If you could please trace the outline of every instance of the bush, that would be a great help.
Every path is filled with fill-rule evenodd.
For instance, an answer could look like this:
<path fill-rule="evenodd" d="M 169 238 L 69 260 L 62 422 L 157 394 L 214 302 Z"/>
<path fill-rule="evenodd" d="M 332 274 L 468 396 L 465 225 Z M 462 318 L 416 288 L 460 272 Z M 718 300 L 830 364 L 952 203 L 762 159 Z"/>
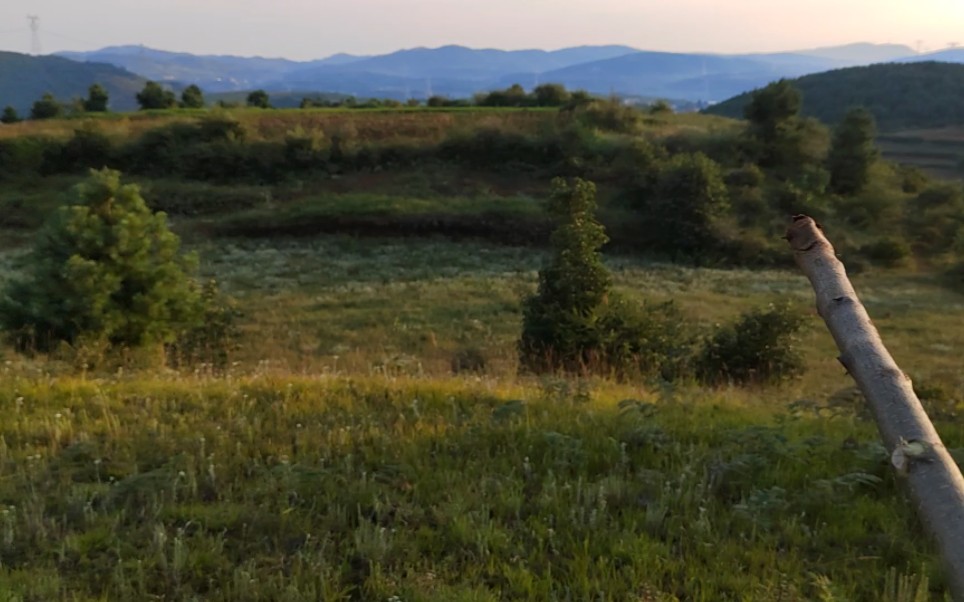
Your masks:
<path fill-rule="evenodd" d="M 643 122 L 643 114 L 641 110 L 623 104 L 614 98 L 609 100 L 595 100 L 578 105 L 574 110 L 578 120 L 587 126 L 606 131 L 631 134 L 638 132 Z"/>
<path fill-rule="evenodd" d="M 902 240 L 894 238 L 883 238 L 860 247 L 858 252 L 873 263 L 883 267 L 895 267 L 901 264 L 911 253 L 909 246 Z"/>
<path fill-rule="evenodd" d="M 698 379 L 707 384 L 735 383 L 740 385 L 754 383 L 759 384 L 774 383 L 801 374 L 804 369 L 803 357 L 795 347 L 796 334 L 803 324 L 803 318 L 788 307 L 771 305 L 765 309 L 758 309 L 743 314 L 735 323 L 718 328 L 717 332 L 707 340 L 694 361 L 694 366 Z"/>
<path fill-rule="evenodd" d="M 168 361 L 171 366 L 176 367 L 201 363 L 207 364 L 218 370 L 222 370 L 228 366 L 231 352 L 237 349 L 240 332 L 236 320 L 241 315 L 233 300 L 222 294 L 216 281 L 211 279 L 201 288 L 198 311 L 201 318 L 193 326 L 183 331 L 167 349 Z"/>
<path fill-rule="evenodd" d="M 89 125 L 75 130 L 73 137 L 60 148 L 51 148 L 45 159 L 44 170 L 48 173 L 66 172 L 89 169 L 97 169 L 108 167 L 112 161 L 113 150 L 111 140 L 98 129 Z"/>
<path fill-rule="evenodd" d="M 90 178 L 77 188 L 78 204 L 62 208 L 44 228 L 28 258 L 25 277 L 10 284 L 0 300 L 0 325 L 21 349 L 49 350 L 62 341 L 69 344 L 98 342 L 134 348 L 155 343 L 171 342 L 184 330 L 198 324 L 200 317 L 197 291 L 191 279 L 195 263 L 193 258 L 179 255 L 179 238 L 168 230 L 165 214 L 153 214 L 147 207 L 135 185 L 121 185 L 119 172 L 104 170 L 92 173 Z"/>
<path fill-rule="evenodd" d="M 470 373 L 475 374 L 485 374 L 487 364 L 485 356 L 481 350 L 475 347 L 467 347 L 458 350 L 453 356 L 451 360 L 451 369 L 454 374 Z"/>

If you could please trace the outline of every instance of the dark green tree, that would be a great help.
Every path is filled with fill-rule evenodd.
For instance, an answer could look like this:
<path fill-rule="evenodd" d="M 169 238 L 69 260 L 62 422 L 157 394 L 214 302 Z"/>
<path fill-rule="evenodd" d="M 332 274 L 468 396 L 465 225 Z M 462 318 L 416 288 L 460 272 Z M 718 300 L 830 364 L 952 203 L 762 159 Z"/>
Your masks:
<path fill-rule="evenodd" d="M 182 91 L 180 105 L 182 108 L 193 109 L 199 109 L 205 107 L 205 102 L 202 90 L 196 85 L 192 84 Z"/>
<path fill-rule="evenodd" d="M 675 155 L 661 168 L 657 177 L 652 202 L 644 204 L 653 227 L 653 237 L 660 248 L 676 252 L 691 253 L 701 251 L 712 245 L 716 238 L 715 229 L 716 223 L 729 209 L 728 193 L 720 165 L 701 153 Z"/>
<path fill-rule="evenodd" d="M 830 174 L 830 189 L 839 194 L 846 195 L 857 194 L 863 190 L 869 182 L 871 168 L 879 154 L 875 145 L 876 129 L 875 121 L 871 113 L 863 108 L 856 108 L 849 111 L 835 130 L 833 141 L 828 158 L 828 167 Z"/>
<path fill-rule="evenodd" d="M 600 308 L 607 300 L 612 281 L 611 275 L 602 263 L 600 249 L 608 240 L 603 227 L 595 218 L 595 186 L 590 182 L 577 179 L 570 183 L 558 178 L 552 182 L 552 192 L 547 208 L 557 226 L 551 237 L 552 255 L 547 266 L 540 271 L 537 293 L 524 302 L 522 333 L 518 345 L 521 366 L 536 373 L 559 369 L 582 370 L 595 360 L 594 329 Z"/>
<path fill-rule="evenodd" d="M 818 160 L 823 151 L 821 147 L 821 129 L 816 122 L 801 118 L 802 95 L 788 80 L 782 79 L 754 92 L 751 102 L 745 107 L 745 117 L 750 122 L 748 130 L 747 147 L 754 161 L 762 167 L 771 168 L 783 173 L 794 173 Z"/>
<path fill-rule="evenodd" d="M 246 100 L 247 106 L 252 107 L 265 109 L 270 108 L 270 98 L 267 92 L 259 89 L 249 93 Z"/>
<path fill-rule="evenodd" d="M 641 307 L 622 298 L 611 291 L 612 277 L 602 262 L 600 248 L 608 240 L 603 227 L 595 218 L 595 187 L 592 183 L 577 179 L 570 183 L 559 179 L 553 181 L 553 191 L 547 208 L 557 225 L 551 239 L 551 258 L 539 274 L 537 293 L 525 300 L 523 310 L 523 328 L 518 344 L 520 365 L 523 370 L 538 373 L 558 371 L 575 372 L 596 372 L 617 376 L 632 373 L 658 375 L 667 378 L 677 375 L 689 351 L 682 325 L 686 323 L 672 304 Z"/>
<path fill-rule="evenodd" d="M 3 110 L 2 115 L 0 115 L 0 123 L 7 124 L 17 123 L 21 120 L 15 108 L 11 106 L 6 106 Z"/>
<path fill-rule="evenodd" d="M 570 101 L 571 95 L 563 85 L 550 83 L 537 86 L 533 91 L 532 96 L 534 97 L 536 105 L 545 107 L 562 106 Z"/>
<path fill-rule="evenodd" d="M 108 92 L 99 84 L 94 84 L 89 89 L 88 94 L 88 98 L 83 101 L 82 105 L 85 112 L 105 112 L 108 110 L 109 98 Z"/>
<path fill-rule="evenodd" d="M 60 341 L 71 343 L 98 341 L 130 347 L 173 341 L 177 335 L 198 322 L 202 311 L 199 292 L 191 278 L 196 260 L 179 254 L 179 238 L 169 230 L 164 213 L 151 213 L 135 185 L 122 185 L 118 171 L 103 170 L 92 172 L 90 178 L 76 189 L 77 203 L 60 209 L 41 231 L 27 260 L 24 279 L 10 283 L 0 298 L 0 325 L 21 348 L 50 349 Z"/>
<path fill-rule="evenodd" d="M 152 81 L 148 81 L 142 91 L 136 95 L 136 99 L 142 110 L 161 109 L 167 109 L 177 107 L 177 100 L 175 95 L 172 91 L 166 90 L 159 84 Z"/>
<path fill-rule="evenodd" d="M 45 93 L 40 100 L 34 102 L 31 111 L 31 118 L 37 120 L 55 118 L 63 115 L 63 106 L 55 99 L 53 95 L 49 93 Z"/>

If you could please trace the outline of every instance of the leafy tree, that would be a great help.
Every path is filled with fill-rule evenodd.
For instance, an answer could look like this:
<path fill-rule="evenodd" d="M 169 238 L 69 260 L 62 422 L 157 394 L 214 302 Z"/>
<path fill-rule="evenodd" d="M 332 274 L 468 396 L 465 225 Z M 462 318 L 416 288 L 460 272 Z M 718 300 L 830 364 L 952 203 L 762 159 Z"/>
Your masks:
<path fill-rule="evenodd" d="M 536 105 L 545 107 L 562 106 L 570 101 L 571 95 L 562 84 L 543 84 L 536 87 L 533 91 L 532 96 L 534 97 Z"/>
<path fill-rule="evenodd" d="M 728 193 L 720 165 L 701 153 L 675 155 L 663 166 L 658 175 L 653 200 L 644 206 L 648 209 L 647 217 L 652 220 L 653 234 L 660 248 L 676 251 L 691 252 L 703 250 L 715 240 L 715 223 L 730 209 Z"/>
<path fill-rule="evenodd" d="M 477 102 L 480 106 L 505 107 L 520 107 L 530 104 L 529 98 L 524 89 L 520 84 L 515 84 L 504 90 L 496 90 L 480 97 Z"/>
<path fill-rule="evenodd" d="M 195 259 L 179 254 L 179 238 L 169 230 L 163 213 L 151 213 L 135 185 L 122 185 L 118 171 L 92 171 L 90 178 L 76 188 L 77 203 L 61 209 L 42 230 L 28 259 L 25 279 L 10 283 L 0 301 L 0 324 L 21 348 L 50 349 L 61 340 L 71 344 L 94 341 L 132 347 L 174 340 L 179 333 L 200 320 L 201 308 L 198 291 L 190 277 L 195 268 Z"/>
<path fill-rule="evenodd" d="M 857 108 L 848 112 L 844 119 L 835 130 L 833 142 L 828 159 L 828 166 L 830 173 L 830 187 L 834 192 L 845 195 L 857 194 L 863 190 L 870 180 L 870 168 L 879 156 L 875 145 L 876 129 L 874 118 L 870 112 L 863 108 Z"/>
<path fill-rule="evenodd" d="M 105 112 L 108 110 L 109 98 L 108 92 L 99 84 L 94 84 L 89 89 L 88 94 L 88 98 L 83 101 L 82 105 L 85 112 Z"/>
<path fill-rule="evenodd" d="M 800 117 L 802 95 L 788 80 L 781 79 L 754 93 L 750 102 L 745 109 L 745 117 L 750 123 L 748 131 L 748 147 L 752 156 L 760 166 L 786 172 L 794 172 L 802 167 L 813 163 L 823 151 L 820 144 L 820 129 L 815 122 Z"/>
<path fill-rule="evenodd" d="M 3 110 L 2 115 L 0 115 L 0 123 L 7 124 L 17 123 L 21 120 L 15 108 L 11 106 L 6 106 Z"/>
<path fill-rule="evenodd" d="M 142 91 L 136 95 L 136 99 L 142 110 L 161 109 L 167 109 L 177 107 L 177 101 L 175 95 L 172 91 L 166 90 L 159 84 L 152 81 L 148 81 Z"/>
<path fill-rule="evenodd" d="M 40 100 L 34 102 L 31 111 L 31 118 L 37 120 L 55 118 L 63 115 L 63 106 L 55 99 L 53 95 L 49 93 L 45 93 Z"/>
<path fill-rule="evenodd" d="M 266 109 L 270 107 L 270 98 L 267 92 L 263 90 L 256 90 L 248 94 L 246 101 L 247 106 Z"/>
<path fill-rule="evenodd" d="M 196 85 L 192 84 L 182 91 L 180 105 L 182 108 L 193 109 L 199 109 L 205 107 L 205 102 L 202 90 Z"/>

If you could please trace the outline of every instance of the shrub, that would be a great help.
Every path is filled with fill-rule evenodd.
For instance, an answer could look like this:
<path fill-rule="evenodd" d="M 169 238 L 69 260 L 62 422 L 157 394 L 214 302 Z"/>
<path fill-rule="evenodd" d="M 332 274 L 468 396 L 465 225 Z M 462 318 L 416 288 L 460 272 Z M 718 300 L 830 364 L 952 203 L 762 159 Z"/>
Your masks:
<path fill-rule="evenodd" d="M 451 369 L 454 374 L 468 373 L 483 374 L 486 370 L 486 360 L 485 356 L 481 350 L 475 347 L 467 347 L 458 350 L 453 356 L 451 362 Z"/>
<path fill-rule="evenodd" d="M 110 165 L 112 157 L 112 144 L 110 139 L 99 130 L 92 126 L 88 125 L 76 130 L 72 138 L 59 148 L 51 148 L 46 157 L 44 168 L 46 172 L 52 173 L 85 169 L 100 169 Z"/>
<path fill-rule="evenodd" d="M 911 253 L 909 246 L 902 240 L 892 237 L 880 239 L 868 244 L 863 245 L 859 249 L 860 254 L 875 264 L 884 267 L 894 267 L 901 264 Z"/>
<path fill-rule="evenodd" d="M 62 208 L 44 228 L 28 258 L 25 277 L 10 284 L 0 302 L 0 326 L 10 334 L 18 347 L 48 350 L 61 341 L 69 343 L 102 341 L 106 344 L 134 347 L 174 341 L 179 332 L 199 322 L 198 294 L 190 277 L 194 269 L 194 259 L 179 254 L 179 238 L 168 230 L 165 214 L 153 214 L 147 207 L 135 185 L 121 185 L 119 172 L 103 170 L 92 173 L 90 178 L 77 188 L 78 203 Z"/>
<path fill-rule="evenodd" d="M 175 341 L 167 347 L 169 365 L 175 367 L 200 363 L 205 363 L 220 371 L 228 366 L 231 352 L 237 349 L 240 332 L 236 321 L 241 314 L 233 300 L 222 294 L 216 281 L 210 280 L 201 288 L 198 311 L 200 318 L 192 326 L 181 332 Z"/>
<path fill-rule="evenodd" d="M 328 141 L 323 132 L 319 131 L 306 132 L 300 125 L 293 130 L 288 132 L 285 137 L 284 155 L 287 166 L 292 169 L 301 170 L 316 168 L 323 166 L 327 162 Z"/>
<path fill-rule="evenodd" d="M 708 339 L 694 361 L 694 368 L 699 379 L 704 383 L 717 384 L 729 382 L 739 384 L 760 383 L 774 383 L 801 374 L 804 369 L 803 357 L 795 347 L 796 334 L 803 323 L 802 317 L 786 306 L 771 305 L 766 308 L 753 310 L 743 314 L 735 323 L 721 327 Z"/>
<path fill-rule="evenodd" d="M 639 131 L 643 122 L 643 114 L 641 110 L 622 104 L 617 98 L 607 100 L 594 100 L 577 105 L 575 109 L 575 114 L 578 119 L 587 126 L 606 131 L 631 134 Z"/>

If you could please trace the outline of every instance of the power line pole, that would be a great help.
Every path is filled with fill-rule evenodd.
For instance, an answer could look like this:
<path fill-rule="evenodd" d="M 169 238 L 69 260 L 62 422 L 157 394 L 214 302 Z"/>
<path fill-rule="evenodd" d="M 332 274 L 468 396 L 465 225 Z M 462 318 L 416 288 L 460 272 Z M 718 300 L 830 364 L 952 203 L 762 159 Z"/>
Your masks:
<path fill-rule="evenodd" d="M 27 18 L 30 24 L 31 36 L 31 54 L 36 55 L 42 54 L 41 42 L 39 33 L 40 27 L 40 17 L 35 15 L 28 15 Z"/>

